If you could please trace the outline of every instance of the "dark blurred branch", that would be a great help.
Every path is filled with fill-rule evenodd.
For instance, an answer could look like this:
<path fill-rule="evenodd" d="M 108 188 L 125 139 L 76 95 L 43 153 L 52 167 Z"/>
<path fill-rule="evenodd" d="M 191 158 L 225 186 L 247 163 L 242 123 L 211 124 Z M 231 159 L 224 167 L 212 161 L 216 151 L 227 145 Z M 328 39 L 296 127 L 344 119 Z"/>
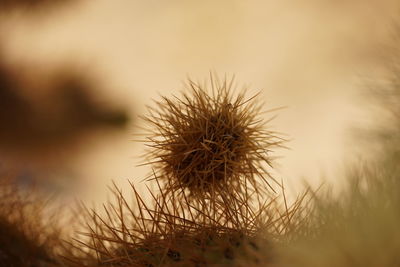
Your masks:
<path fill-rule="evenodd" d="M 89 93 L 96 87 L 94 82 L 82 76 L 69 71 L 52 73 L 39 73 L 33 81 L 24 79 L 25 73 L 16 69 L 3 64 L 0 69 L 0 146 L 15 147 L 27 149 L 61 145 L 80 137 L 94 129 L 121 128 L 128 122 L 128 114 L 122 108 L 108 108 L 96 102 L 94 96 Z M 46 93 L 44 97 L 35 97 L 35 92 L 38 88 Z M 43 86 L 48 87 L 43 90 Z"/>

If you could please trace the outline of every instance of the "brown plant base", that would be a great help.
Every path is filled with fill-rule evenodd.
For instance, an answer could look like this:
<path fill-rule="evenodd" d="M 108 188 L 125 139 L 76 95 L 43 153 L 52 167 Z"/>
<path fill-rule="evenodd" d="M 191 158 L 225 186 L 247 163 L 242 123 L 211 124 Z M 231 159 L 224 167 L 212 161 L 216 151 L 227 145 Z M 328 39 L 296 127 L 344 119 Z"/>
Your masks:
<path fill-rule="evenodd" d="M 139 266 L 211 266 L 216 264 L 220 266 L 239 266 L 238 263 L 242 262 L 251 265 L 263 263 L 263 267 L 272 257 L 269 255 L 263 255 L 261 259 L 260 246 L 262 246 L 264 254 L 267 252 L 266 248 L 267 240 L 256 241 L 255 237 L 249 237 L 240 232 L 231 229 L 221 233 L 221 229 L 210 229 L 205 227 L 196 229 L 196 232 L 191 233 L 186 231 L 157 236 L 144 240 L 142 244 L 130 248 L 126 247 L 121 248 L 120 257 L 101 259 L 100 265 L 109 266 L 132 266 L 132 264 Z"/>
<path fill-rule="evenodd" d="M 233 79 L 220 82 L 211 75 L 210 83 L 211 89 L 189 80 L 187 86 L 190 93 L 182 93 L 181 98 L 173 97 L 169 98 L 163 97 L 162 101 L 156 103 L 156 107 L 149 109 L 149 115 L 143 118 L 150 124 L 150 133 L 147 142 L 152 149 L 146 157 L 147 164 L 154 164 L 157 173 L 163 179 L 167 191 L 171 192 L 185 187 L 194 195 L 204 196 L 204 194 L 212 192 L 227 192 L 236 193 L 248 190 L 262 191 L 268 188 L 272 189 L 271 182 L 275 182 L 266 169 L 273 162 L 269 152 L 274 148 L 281 145 L 284 140 L 276 136 L 274 132 L 266 130 L 266 122 L 260 118 L 261 107 L 254 97 L 247 99 L 244 92 L 234 97 Z"/>
<path fill-rule="evenodd" d="M 214 266 L 218 264 L 225 266 L 264 266 L 272 262 L 273 244 L 279 237 L 296 230 L 299 222 L 297 216 L 301 211 L 300 205 L 302 198 L 292 206 L 281 208 L 276 199 L 271 199 L 255 207 L 250 205 L 239 198 L 231 199 L 216 198 L 212 200 L 188 200 L 183 192 L 179 197 L 173 194 L 156 196 L 149 192 L 153 199 L 153 204 L 147 204 L 132 185 L 136 205 L 129 205 L 121 191 L 114 187 L 115 203 L 108 203 L 104 208 L 105 215 L 101 216 L 97 211 L 87 210 L 86 229 L 76 240 L 64 254 L 67 264 L 74 266 Z"/>

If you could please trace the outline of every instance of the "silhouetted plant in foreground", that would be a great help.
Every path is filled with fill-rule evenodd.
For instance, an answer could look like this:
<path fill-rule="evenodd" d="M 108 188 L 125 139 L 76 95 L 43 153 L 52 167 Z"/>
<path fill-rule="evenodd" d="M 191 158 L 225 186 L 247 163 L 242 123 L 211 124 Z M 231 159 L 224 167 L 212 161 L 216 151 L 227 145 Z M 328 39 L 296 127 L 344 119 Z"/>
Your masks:
<path fill-rule="evenodd" d="M 56 250 L 61 247 L 61 229 L 59 226 L 57 218 L 50 216 L 49 212 L 45 210 L 46 204 L 41 198 L 32 191 L 26 192 L 19 189 L 17 184 L 14 184 L 14 180 L 2 174 L 0 181 L 0 266 L 19 267 L 59 266 L 59 262 L 56 255 Z"/>

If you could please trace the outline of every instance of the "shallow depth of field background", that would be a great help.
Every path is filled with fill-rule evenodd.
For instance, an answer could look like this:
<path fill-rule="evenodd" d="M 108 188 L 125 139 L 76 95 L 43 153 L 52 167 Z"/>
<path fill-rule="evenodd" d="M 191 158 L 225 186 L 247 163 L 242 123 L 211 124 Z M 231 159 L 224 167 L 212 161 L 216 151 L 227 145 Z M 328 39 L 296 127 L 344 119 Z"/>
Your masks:
<path fill-rule="evenodd" d="M 253 92 L 262 91 L 261 98 L 266 101 L 265 109 L 285 106 L 287 108 L 266 116 L 279 115 L 271 124 L 271 128 L 285 134 L 290 141 L 287 145 L 289 149 L 276 151 L 276 177 L 283 180 L 292 193 L 305 180 L 317 187 L 323 177 L 340 186 L 340 171 L 348 161 L 359 160 L 352 152 L 358 152 L 360 158 L 369 152 L 367 146 L 361 149 L 351 136 L 355 129 L 373 123 L 367 95 L 370 80 L 379 80 L 385 65 L 383 61 L 389 56 L 392 42 L 396 35 L 396 17 L 400 17 L 400 2 L 392 0 L 348 1 L 311 0 L 291 1 L 250 1 L 228 0 L 212 1 L 98 0 L 77 2 L 50 11 L 35 13 L 29 11 L 4 14 L 0 19 L 0 28 L 7 60 L 19 62 L 35 68 L 67 63 L 96 75 L 99 85 L 98 94 L 110 101 L 127 107 L 132 115 L 128 126 L 123 132 L 108 134 L 98 133 L 67 157 L 55 155 L 50 159 L 41 159 L 39 154 L 32 163 L 41 165 L 45 176 L 64 191 L 90 200 L 105 197 L 106 187 L 113 180 L 124 186 L 129 178 L 137 185 L 149 171 L 149 167 L 137 167 L 144 145 L 133 141 L 140 132 L 141 121 L 136 117 L 145 113 L 145 106 L 160 94 L 168 96 L 177 94 L 187 76 L 197 80 L 205 80 L 211 70 L 222 76 L 235 74 L 238 86 L 247 85 Z"/>

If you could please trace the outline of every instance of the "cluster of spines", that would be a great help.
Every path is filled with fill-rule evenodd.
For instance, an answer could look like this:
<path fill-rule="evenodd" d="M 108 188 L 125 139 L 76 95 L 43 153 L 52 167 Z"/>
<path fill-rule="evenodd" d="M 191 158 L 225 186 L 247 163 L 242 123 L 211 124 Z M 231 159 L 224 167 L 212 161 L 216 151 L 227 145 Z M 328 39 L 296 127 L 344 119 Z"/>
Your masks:
<path fill-rule="evenodd" d="M 272 253 L 262 254 L 269 250 L 276 237 L 295 230 L 290 222 L 296 220 L 296 215 L 301 199 L 294 205 L 285 209 L 279 206 L 277 199 L 272 199 L 255 207 L 237 200 L 231 200 L 228 207 L 227 199 L 217 198 L 213 200 L 195 201 L 189 199 L 187 195 L 177 197 L 172 194 L 168 196 L 161 194 L 156 196 L 149 190 L 154 204 L 148 205 L 132 184 L 136 206 L 135 210 L 115 185 L 113 191 L 116 202 L 103 207 L 105 216 L 98 215 L 101 213 L 91 210 L 87 210 L 88 226 L 89 231 L 79 238 L 79 242 L 73 244 L 75 249 L 69 250 L 71 254 L 67 256 L 67 263 L 74 266 L 91 266 L 95 265 L 108 266 L 205 266 L 216 264 L 234 265 L 238 261 L 247 261 L 263 265 L 271 262 Z"/>
<path fill-rule="evenodd" d="M 229 192 L 235 194 L 246 191 L 256 191 L 257 194 L 272 189 L 276 182 L 267 169 L 272 166 L 271 150 L 281 145 L 285 141 L 274 132 L 267 130 L 266 123 L 260 116 L 262 108 L 255 96 L 250 98 L 245 97 L 245 91 L 234 96 L 234 79 L 220 81 L 211 75 L 209 88 L 191 80 L 186 85 L 188 92 L 183 92 L 181 97 L 168 98 L 164 97 L 162 101 L 156 102 L 156 107 L 149 108 L 149 115 L 143 118 L 150 124 L 151 130 L 147 137 L 151 149 L 147 155 L 145 164 L 152 164 L 163 181 L 166 191 L 175 191 L 185 187 L 193 195 L 203 196 L 214 192 L 220 194 Z"/>

